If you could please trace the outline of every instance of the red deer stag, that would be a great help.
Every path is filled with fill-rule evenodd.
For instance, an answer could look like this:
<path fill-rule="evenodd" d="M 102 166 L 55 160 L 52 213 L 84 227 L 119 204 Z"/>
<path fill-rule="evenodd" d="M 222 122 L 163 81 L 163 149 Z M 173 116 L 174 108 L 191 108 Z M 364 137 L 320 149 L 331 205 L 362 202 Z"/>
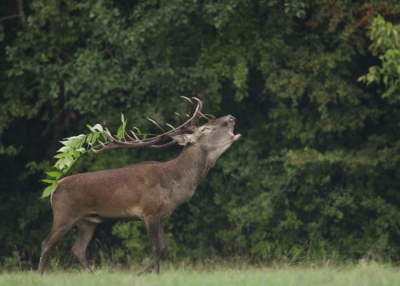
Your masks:
<path fill-rule="evenodd" d="M 196 188 L 221 154 L 230 147 L 232 143 L 239 139 L 240 134 L 234 135 L 235 118 L 230 115 L 211 121 L 199 127 L 197 125 L 199 118 L 205 116 L 201 113 L 202 103 L 198 98 L 193 98 L 197 105 L 193 112 L 189 112 L 189 119 L 176 128 L 168 124 L 173 130 L 146 140 L 139 140 L 138 136 L 132 131 L 132 136 L 125 134 L 125 140 L 118 140 L 106 129 L 108 140 L 106 144 L 100 142 L 101 148 L 92 151 L 99 153 L 118 148 L 162 148 L 177 144 L 185 146 L 180 155 L 176 158 L 167 162 L 143 162 L 128 167 L 73 175 L 60 180 L 57 188 L 51 198 L 53 213 L 53 227 L 49 235 L 43 242 L 40 262 L 38 271 L 43 274 L 51 250 L 55 245 L 73 226 L 77 225 L 78 231 L 72 251 L 83 266 L 89 273 L 93 273 L 86 259 L 86 249 L 98 224 L 105 220 L 142 220 L 146 223 L 147 231 L 151 243 L 154 260 L 142 273 L 154 271 L 160 273 L 160 259 L 165 252 L 166 246 L 162 228 L 162 221 L 168 218 L 173 210 L 193 196 Z M 188 98 L 182 97 L 190 102 L 194 106 L 193 102 Z M 162 129 L 154 120 L 148 119 Z"/>

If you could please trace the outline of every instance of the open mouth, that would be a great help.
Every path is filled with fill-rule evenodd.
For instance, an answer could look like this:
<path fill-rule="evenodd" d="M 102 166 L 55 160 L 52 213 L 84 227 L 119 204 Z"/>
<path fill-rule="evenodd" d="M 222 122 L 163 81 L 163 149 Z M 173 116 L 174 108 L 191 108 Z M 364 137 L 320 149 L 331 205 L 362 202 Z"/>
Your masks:
<path fill-rule="evenodd" d="M 232 137 L 232 141 L 235 142 L 238 140 L 239 140 L 239 139 L 241 136 L 241 134 L 237 134 Z"/>
<path fill-rule="evenodd" d="M 234 126 L 235 124 L 234 121 L 230 129 L 229 134 L 231 136 L 231 140 L 234 142 L 238 141 L 241 136 L 241 134 L 236 134 L 236 136 L 233 132 L 234 130 Z"/>

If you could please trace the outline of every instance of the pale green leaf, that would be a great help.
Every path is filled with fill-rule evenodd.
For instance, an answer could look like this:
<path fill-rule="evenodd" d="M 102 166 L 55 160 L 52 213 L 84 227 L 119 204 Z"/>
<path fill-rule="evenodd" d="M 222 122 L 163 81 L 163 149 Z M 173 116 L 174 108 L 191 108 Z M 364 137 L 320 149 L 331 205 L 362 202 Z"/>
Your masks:
<path fill-rule="evenodd" d="M 97 133 L 93 134 L 93 136 L 91 142 L 90 142 L 92 145 L 96 142 L 100 135 L 99 133 Z"/>
<path fill-rule="evenodd" d="M 42 198 L 44 198 L 48 196 L 54 191 L 55 191 L 58 185 L 58 181 L 56 184 L 53 184 L 45 188 L 42 194 Z"/>
<path fill-rule="evenodd" d="M 70 167 L 73 161 L 73 159 L 71 155 L 69 154 L 64 158 L 64 162 L 65 166 Z"/>
<path fill-rule="evenodd" d="M 40 181 L 47 183 L 52 184 L 58 181 L 54 180 L 48 179 L 44 179 Z"/>
<path fill-rule="evenodd" d="M 61 177 L 62 173 L 54 171 L 49 172 L 45 173 L 49 176 L 57 179 Z"/>
<path fill-rule="evenodd" d="M 58 169 L 61 170 L 66 166 L 65 162 L 65 158 L 59 160 Z"/>
<path fill-rule="evenodd" d="M 71 147 L 65 146 L 61 148 L 56 152 L 65 152 L 71 150 Z"/>
<path fill-rule="evenodd" d="M 118 140 L 121 140 L 124 134 L 125 128 L 124 130 L 124 125 L 121 125 L 118 130 L 117 135 Z"/>
<path fill-rule="evenodd" d="M 55 155 L 54 158 L 59 159 L 65 157 L 67 153 L 62 153 Z"/>
<path fill-rule="evenodd" d="M 133 127 L 133 130 L 136 131 L 137 134 L 141 135 L 142 134 L 141 130 L 137 127 Z"/>
<path fill-rule="evenodd" d="M 103 133 L 103 128 L 100 124 L 96 124 L 96 125 L 92 127 L 94 128 L 92 129 L 97 130 L 101 133 Z"/>
<path fill-rule="evenodd" d="M 91 142 L 92 138 L 94 134 L 94 133 L 90 134 L 89 134 L 86 139 L 86 142 Z"/>

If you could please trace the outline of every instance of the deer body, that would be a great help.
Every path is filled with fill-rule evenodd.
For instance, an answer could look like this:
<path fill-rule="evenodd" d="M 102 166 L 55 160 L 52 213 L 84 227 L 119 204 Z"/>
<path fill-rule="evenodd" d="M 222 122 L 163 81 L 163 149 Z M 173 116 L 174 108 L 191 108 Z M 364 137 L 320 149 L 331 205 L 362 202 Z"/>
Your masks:
<path fill-rule="evenodd" d="M 186 147 L 178 157 L 168 162 L 144 162 L 123 168 L 74 175 L 60 180 L 58 187 L 52 195 L 51 200 L 53 211 L 53 229 L 42 244 L 42 252 L 38 272 L 43 273 L 51 250 L 58 241 L 74 226 L 78 226 L 78 234 L 72 250 L 80 262 L 87 271 L 92 273 L 86 258 L 86 249 L 98 224 L 105 220 L 143 220 L 146 224 L 147 230 L 151 243 L 154 260 L 144 272 L 148 272 L 154 269 L 159 273 L 159 262 L 166 249 L 166 245 L 162 229 L 162 221 L 169 217 L 175 208 L 192 197 L 197 187 L 218 158 L 232 143 L 239 139 L 240 135 L 233 135 L 234 117 L 226 116 L 187 132 L 175 133 L 170 135 L 175 142 Z M 108 145 L 103 145 L 103 148 L 115 149 L 116 140 L 111 137 Z"/>
<path fill-rule="evenodd" d="M 145 220 L 145 218 L 157 212 L 164 219 L 168 217 L 174 209 L 192 197 L 197 187 L 213 163 L 205 159 L 204 153 L 193 146 L 187 146 L 177 158 L 167 162 L 144 162 L 123 168 L 73 175 L 61 180 L 57 189 L 52 195 L 51 199 L 54 214 L 63 214 L 74 215 L 78 219 L 86 219 L 99 222 L 110 219 Z"/>

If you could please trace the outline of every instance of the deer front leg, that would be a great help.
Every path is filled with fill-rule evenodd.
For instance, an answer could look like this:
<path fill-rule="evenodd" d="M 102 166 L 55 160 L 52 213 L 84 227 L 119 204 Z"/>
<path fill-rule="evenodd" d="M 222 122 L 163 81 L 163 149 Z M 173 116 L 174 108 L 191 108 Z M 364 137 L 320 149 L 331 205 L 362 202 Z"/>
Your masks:
<path fill-rule="evenodd" d="M 86 271 L 93 276 L 93 272 L 89 265 L 87 261 L 86 254 L 86 250 L 90 241 L 91 240 L 95 230 L 97 223 L 94 223 L 90 221 L 83 219 L 77 225 L 78 229 L 78 233 L 74 244 L 72 248 L 72 251 L 78 259 L 81 264 Z"/>
<path fill-rule="evenodd" d="M 161 273 L 160 272 L 160 260 L 167 248 L 165 240 L 163 233 L 162 225 L 160 217 L 146 219 L 147 231 L 152 247 L 152 251 L 154 259 L 152 263 L 145 270 L 138 275 L 140 275 L 151 272 L 154 268 L 157 274 Z"/>

